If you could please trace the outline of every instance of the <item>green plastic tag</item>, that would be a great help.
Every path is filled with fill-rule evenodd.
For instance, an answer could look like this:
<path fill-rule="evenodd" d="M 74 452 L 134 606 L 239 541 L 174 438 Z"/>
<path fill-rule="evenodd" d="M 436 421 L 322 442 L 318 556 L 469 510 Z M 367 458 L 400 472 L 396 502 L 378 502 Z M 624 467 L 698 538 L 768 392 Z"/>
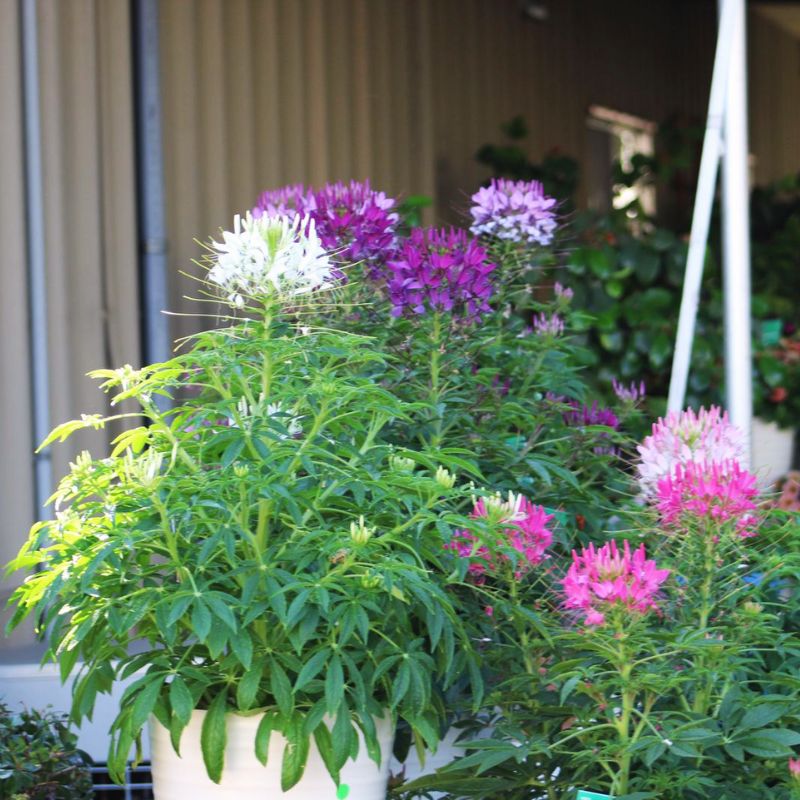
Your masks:
<path fill-rule="evenodd" d="M 576 800 L 613 800 L 611 795 L 588 791 L 586 790 L 578 790 L 578 792 Z"/>
<path fill-rule="evenodd" d="M 772 346 L 778 344 L 780 340 L 783 327 L 783 320 L 763 320 L 760 326 L 761 341 L 764 346 Z"/>

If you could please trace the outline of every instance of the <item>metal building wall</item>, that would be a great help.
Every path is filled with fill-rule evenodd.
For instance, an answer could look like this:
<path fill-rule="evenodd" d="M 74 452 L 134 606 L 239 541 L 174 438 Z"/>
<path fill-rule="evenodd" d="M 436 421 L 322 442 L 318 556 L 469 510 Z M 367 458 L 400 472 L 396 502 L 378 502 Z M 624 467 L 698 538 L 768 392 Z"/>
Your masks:
<path fill-rule="evenodd" d="M 93 367 L 139 361 L 133 118 L 130 47 L 129 6 L 128 0 L 38 0 L 39 53 L 48 317 L 51 387 L 49 410 L 52 423 L 107 408 L 105 398 L 84 375 Z M 19 549 L 34 515 L 30 403 L 23 176 L 24 132 L 21 116 L 18 0 L 0 0 L 0 176 L 0 239 L 3 243 L 0 337 L 0 560 L 3 564 Z M 106 436 L 88 434 L 54 450 L 54 475 L 61 475 L 77 449 L 89 447 L 96 453 L 104 452 Z M 0 636 L 0 651 L 16 647 L 26 639 L 25 634 L 10 642 Z M 0 604 L 14 585 L 13 580 L 2 583 Z"/>

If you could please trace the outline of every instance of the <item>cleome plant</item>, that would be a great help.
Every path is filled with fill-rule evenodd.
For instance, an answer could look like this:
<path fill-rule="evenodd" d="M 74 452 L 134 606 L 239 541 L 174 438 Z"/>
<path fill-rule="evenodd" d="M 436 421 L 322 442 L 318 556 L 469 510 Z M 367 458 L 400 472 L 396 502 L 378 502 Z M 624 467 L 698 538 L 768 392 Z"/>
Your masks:
<path fill-rule="evenodd" d="M 456 679 L 470 674 L 477 703 L 481 682 L 472 645 L 446 586 L 460 580 L 443 545 L 452 526 L 462 524 L 463 489 L 455 488 L 453 471 L 472 469 L 456 451 L 440 450 L 436 458 L 386 444 L 380 433 L 391 421 L 406 418 L 409 408 L 370 377 L 384 358 L 367 336 L 303 327 L 303 315 L 336 284 L 336 274 L 308 222 L 246 218 L 219 244 L 212 243 L 207 286 L 220 290 L 232 310 L 225 326 L 190 338 L 171 361 L 138 369 L 94 371 L 114 404 L 133 400 L 137 410 L 107 417 L 85 417 L 56 428 L 43 447 L 87 426 L 102 428 L 118 418 L 137 423 L 119 436 L 108 459 L 81 454 L 54 493 L 55 519 L 38 523 L 12 568 L 30 570 L 41 565 L 16 592 L 12 627 L 34 614 L 64 677 L 75 675 L 73 719 L 90 717 L 98 692 L 107 692 L 116 680 L 130 679 L 113 726 L 109 765 L 117 779 L 151 715 L 169 730 L 176 751 L 194 709 L 205 709 L 201 746 L 209 777 L 218 782 L 223 771 L 227 714 L 261 715 L 254 750 L 265 762 L 272 731 L 286 737 L 281 780 L 285 791 L 300 779 L 313 739 L 333 779 L 363 742 L 374 761 L 382 760 L 374 721 L 388 716 L 406 721 L 421 748 L 435 748 L 445 712 L 441 696 Z"/>

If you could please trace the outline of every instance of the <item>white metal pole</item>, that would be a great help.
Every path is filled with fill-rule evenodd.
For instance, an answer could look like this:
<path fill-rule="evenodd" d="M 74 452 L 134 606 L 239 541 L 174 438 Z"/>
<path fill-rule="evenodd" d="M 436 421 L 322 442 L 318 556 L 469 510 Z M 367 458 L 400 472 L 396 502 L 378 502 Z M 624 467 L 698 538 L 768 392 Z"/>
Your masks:
<path fill-rule="evenodd" d="M 737 7 L 741 0 L 722 0 L 706 128 L 702 152 L 682 296 L 677 335 L 670 382 L 668 409 L 677 411 L 683 407 L 686 391 L 700 290 L 717 174 L 722 144 L 721 139 Z"/>
<path fill-rule="evenodd" d="M 724 147 L 722 171 L 722 220 L 726 399 L 731 422 L 745 432 L 749 444 L 752 419 L 752 389 L 750 243 L 746 50 L 746 10 L 744 0 L 727 0 L 735 10 L 735 22 L 732 38 L 731 62 L 727 90 L 724 124 Z M 746 448 L 748 464 L 751 450 Z"/>

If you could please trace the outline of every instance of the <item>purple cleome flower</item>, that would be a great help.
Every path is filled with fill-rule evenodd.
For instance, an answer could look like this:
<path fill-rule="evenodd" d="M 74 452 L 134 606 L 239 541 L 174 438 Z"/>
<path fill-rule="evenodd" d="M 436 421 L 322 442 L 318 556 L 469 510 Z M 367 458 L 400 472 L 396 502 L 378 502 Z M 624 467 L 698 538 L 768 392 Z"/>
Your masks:
<path fill-rule="evenodd" d="M 638 385 L 633 381 L 629 386 L 625 386 L 614 378 L 612 381 L 612 385 L 614 393 L 621 401 L 634 403 L 644 399 L 646 396 L 645 381 L 640 381 Z"/>
<path fill-rule="evenodd" d="M 563 413 L 563 418 L 566 425 L 576 427 L 595 425 L 602 425 L 617 431 L 620 424 L 619 420 L 612 410 L 598 405 L 597 401 L 593 401 L 591 405 L 581 404 L 575 400 L 570 400 L 566 402 L 572 409 Z M 618 448 L 611 446 L 597 446 L 593 448 L 594 453 L 601 455 L 618 455 Z M 608 435 L 602 432 L 599 437 L 605 437 Z"/>
<path fill-rule="evenodd" d="M 577 426 L 600 425 L 606 426 L 616 430 L 619 426 L 619 420 L 612 410 L 598 405 L 597 401 L 593 401 L 591 405 L 581 404 L 575 400 L 571 400 L 567 403 L 571 408 L 571 410 L 564 413 L 564 420 L 567 425 Z"/>
<path fill-rule="evenodd" d="M 309 191 L 300 183 L 285 186 L 277 189 L 264 191 L 259 197 L 255 207 L 252 212 L 253 216 L 257 218 L 265 214 L 269 216 L 291 216 L 293 212 L 304 214 L 308 206 L 307 198 Z"/>
<path fill-rule="evenodd" d="M 560 336 L 564 331 L 564 321 L 561 316 L 556 313 L 547 315 L 543 313 L 533 316 L 533 329 L 537 334 L 541 335 Z"/>
<path fill-rule="evenodd" d="M 310 217 L 315 222 L 317 234 L 323 246 L 341 262 L 351 263 L 364 262 L 372 278 L 377 277 L 381 268 L 396 248 L 395 228 L 400 218 L 395 210 L 396 200 L 370 188 L 369 181 L 328 184 L 317 190 L 298 184 L 264 192 L 259 198 L 254 214 L 287 214 L 293 211 Z"/>
<path fill-rule="evenodd" d="M 571 288 L 563 286 L 560 282 L 556 282 L 554 286 L 554 293 L 557 298 L 566 302 L 570 302 L 574 296 L 574 292 Z"/>
<path fill-rule="evenodd" d="M 496 265 L 488 260 L 487 251 L 474 240 L 468 238 L 465 231 L 457 229 L 418 229 L 403 242 L 394 258 L 387 262 L 386 272 L 388 293 L 393 306 L 392 314 L 397 317 L 405 313 L 423 314 L 426 310 L 454 312 L 472 320 L 491 310 L 488 301 L 492 293 L 490 276 Z"/>
<path fill-rule="evenodd" d="M 470 210 L 473 220 L 470 230 L 475 235 L 486 235 L 507 241 L 532 244 L 550 245 L 557 223 L 555 211 L 556 199 L 545 195 L 542 184 L 537 181 L 514 181 L 503 179 L 492 179 L 490 186 L 482 188 L 472 196 L 473 205 Z"/>

